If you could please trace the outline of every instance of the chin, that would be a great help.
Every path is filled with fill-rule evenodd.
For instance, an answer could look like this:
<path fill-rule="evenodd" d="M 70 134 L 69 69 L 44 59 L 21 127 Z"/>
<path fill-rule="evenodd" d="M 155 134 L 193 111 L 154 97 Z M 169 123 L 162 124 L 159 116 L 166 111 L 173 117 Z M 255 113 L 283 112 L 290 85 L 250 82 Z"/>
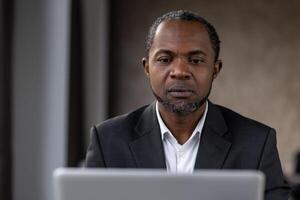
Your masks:
<path fill-rule="evenodd" d="M 160 102 L 166 109 L 167 110 L 170 112 L 181 115 L 187 115 L 192 113 L 198 110 L 201 106 L 200 101 L 188 102 L 180 101 L 182 102 L 176 102 L 162 101 L 164 102 Z"/>
<path fill-rule="evenodd" d="M 208 95 L 202 99 L 200 98 L 192 100 L 186 99 L 170 99 L 162 97 L 161 97 L 154 92 L 152 88 L 152 91 L 155 97 L 160 104 L 164 106 L 164 108 L 170 112 L 180 115 L 187 115 L 192 113 L 198 110 L 206 101 L 208 97 Z"/>

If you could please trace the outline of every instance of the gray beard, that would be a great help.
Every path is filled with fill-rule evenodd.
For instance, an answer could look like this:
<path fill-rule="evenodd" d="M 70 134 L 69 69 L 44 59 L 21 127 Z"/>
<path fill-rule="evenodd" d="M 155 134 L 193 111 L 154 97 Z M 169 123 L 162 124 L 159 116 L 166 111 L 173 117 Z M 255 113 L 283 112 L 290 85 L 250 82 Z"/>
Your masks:
<path fill-rule="evenodd" d="M 152 88 L 152 92 L 159 103 L 161 103 L 164 107 L 164 108 L 170 112 L 180 115 L 187 115 L 196 111 L 206 102 L 210 93 L 210 89 L 206 97 L 205 97 L 202 99 L 196 99 L 196 100 L 192 102 L 186 103 L 183 102 L 179 104 L 175 104 L 164 100 L 155 93 Z"/>

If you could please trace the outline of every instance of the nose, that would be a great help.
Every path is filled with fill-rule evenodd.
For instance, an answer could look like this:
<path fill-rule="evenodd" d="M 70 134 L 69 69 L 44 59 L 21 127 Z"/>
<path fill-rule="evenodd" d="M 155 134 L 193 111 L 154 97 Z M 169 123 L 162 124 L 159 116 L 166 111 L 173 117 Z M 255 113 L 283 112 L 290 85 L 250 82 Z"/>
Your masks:
<path fill-rule="evenodd" d="M 176 79 L 187 80 L 191 78 L 191 74 L 190 73 L 188 64 L 183 60 L 182 59 L 178 59 L 175 63 L 174 61 L 170 74 L 170 77 L 174 79 Z"/>

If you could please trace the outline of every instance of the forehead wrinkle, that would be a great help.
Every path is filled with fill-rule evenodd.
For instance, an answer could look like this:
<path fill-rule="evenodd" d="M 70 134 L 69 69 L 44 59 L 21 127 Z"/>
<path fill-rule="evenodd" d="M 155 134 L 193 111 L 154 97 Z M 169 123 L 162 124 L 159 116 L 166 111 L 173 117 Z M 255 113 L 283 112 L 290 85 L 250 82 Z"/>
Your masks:
<path fill-rule="evenodd" d="M 196 55 L 197 54 L 207 55 L 209 51 L 212 51 L 209 46 L 206 45 L 201 42 L 185 41 L 187 42 L 174 41 L 166 39 L 161 39 L 161 38 L 154 43 L 149 53 L 153 55 L 154 54 L 155 55 L 159 53 L 178 54 Z"/>

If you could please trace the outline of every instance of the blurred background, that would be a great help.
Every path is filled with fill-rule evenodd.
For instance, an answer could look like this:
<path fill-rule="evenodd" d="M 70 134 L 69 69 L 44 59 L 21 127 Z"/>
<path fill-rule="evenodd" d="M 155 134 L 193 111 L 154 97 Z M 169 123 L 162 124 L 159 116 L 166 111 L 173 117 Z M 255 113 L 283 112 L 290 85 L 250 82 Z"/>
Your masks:
<path fill-rule="evenodd" d="M 196 0 L 168 0 L 164 1 L 152 0 L 132 0 L 124 1 L 110 0 L 0 0 L 0 187 L 0 200 L 53 200 L 52 172 L 56 168 L 62 166 L 76 167 L 81 165 L 89 139 L 89 130 L 91 126 L 113 116 L 124 113 L 154 101 L 142 68 L 141 59 L 145 54 L 144 43 L 148 29 L 157 16 L 172 10 L 188 9 L 199 13 L 214 25 L 221 39 L 221 58 L 224 64 L 220 75 L 215 82 L 210 99 L 215 103 L 228 107 L 248 117 L 253 118 L 275 128 L 277 132 L 278 147 L 284 171 L 288 175 L 294 172 L 294 157 L 300 149 L 300 78 L 300 37 L 300 1 L 292 0 L 230 0 L 226 1 Z"/>

